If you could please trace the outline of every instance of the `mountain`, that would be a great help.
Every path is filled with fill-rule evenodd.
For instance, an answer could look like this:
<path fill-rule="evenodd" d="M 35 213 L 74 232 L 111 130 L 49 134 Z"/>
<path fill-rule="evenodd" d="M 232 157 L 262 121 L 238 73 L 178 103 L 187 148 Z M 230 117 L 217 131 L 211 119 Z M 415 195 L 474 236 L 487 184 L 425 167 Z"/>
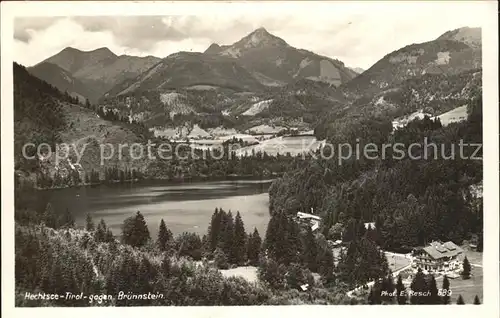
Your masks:
<path fill-rule="evenodd" d="M 330 58 L 318 55 L 312 52 L 292 47 L 282 39 L 273 35 L 263 28 L 259 28 L 231 45 L 227 46 L 219 46 L 213 43 L 205 52 L 205 54 L 213 54 L 221 56 L 226 56 L 234 58 L 244 67 L 248 70 L 263 84 L 267 86 L 282 86 L 299 79 L 303 78 L 330 83 L 336 86 L 347 82 L 356 76 L 355 72 L 348 68 L 340 61 Z"/>
<path fill-rule="evenodd" d="M 451 40 L 461 42 L 466 44 L 473 48 L 477 48 L 477 49 L 481 48 L 481 28 L 478 27 L 474 28 L 466 27 L 462 27 L 464 28 L 460 28 L 450 31 L 444 33 L 444 34 L 437 38 L 437 40 Z"/>
<path fill-rule="evenodd" d="M 67 92 L 72 96 L 77 97 L 83 104 L 85 101 L 87 96 L 95 96 L 97 93 L 78 79 L 77 79 L 69 72 L 54 64 L 48 62 L 38 63 L 35 67 L 28 68 L 28 71 L 35 76 L 43 80 L 63 92 Z"/>
<path fill-rule="evenodd" d="M 138 169 L 144 165 L 141 160 L 133 161 L 127 152 L 121 160 L 116 156 L 101 162 L 100 151 L 100 144 L 108 143 L 114 145 L 126 143 L 141 142 L 142 140 L 135 127 L 131 124 L 116 121 L 112 122 L 103 119 L 92 110 L 73 103 L 73 98 L 64 94 L 53 86 L 33 75 L 24 67 L 14 62 L 13 68 L 14 80 L 14 128 L 15 168 L 18 181 L 24 184 L 33 184 L 43 179 L 42 175 L 53 177 L 56 171 L 63 179 L 77 172 L 82 181 L 92 169 L 102 174 L 107 167 L 125 167 Z M 33 159 L 25 158 L 22 154 L 23 146 L 29 143 L 39 144 L 46 143 L 50 145 L 53 154 L 47 158 L 37 157 L 34 148 L 27 147 L 28 155 L 34 155 Z M 76 154 L 75 150 L 83 154 L 80 165 L 76 164 Z M 63 142 L 73 146 L 70 151 L 60 146 Z M 54 155 L 56 150 L 63 158 L 57 161 Z M 55 70 L 53 66 L 49 65 L 50 69 Z M 69 154 L 68 158 L 63 156 Z"/>
<path fill-rule="evenodd" d="M 364 72 L 365 70 L 361 68 L 357 67 L 349 67 L 349 69 L 350 69 L 354 72 L 358 74 L 360 74 Z"/>
<path fill-rule="evenodd" d="M 422 76 L 426 74 L 437 74 L 454 75 L 462 72 L 481 68 L 481 47 L 472 47 L 464 42 L 447 39 L 454 36 L 445 33 L 443 36 L 433 41 L 417 44 L 412 44 L 390 53 L 384 57 L 367 70 L 349 82 L 342 86 L 344 92 L 354 98 L 363 95 L 369 95 L 381 91 L 411 78 Z"/>
<path fill-rule="evenodd" d="M 155 65 L 145 72 L 134 78 L 123 82 L 114 87 L 104 97 L 109 97 L 126 94 L 131 92 L 151 90 L 164 91 L 171 89 L 192 87 L 202 89 L 225 88 L 240 91 L 258 91 L 263 89 L 263 86 L 244 68 L 234 59 L 223 56 L 199 53 L 187 52 L 178 52 L 170 55 Z"/>
<path fill-rule="evenodd" d="M 107 48 L 101 48 L 90 51 L 83 51 L 69 47 L 43 61 L 35 66 L 36 67 L 44 63 L 50 63 L 58 66 L 80 81 L 85 85 L 89 100 L 95 102 L 104 93 L 123 80 L 135 77 L 152 66 L 157 63 L 160 59 L 152 56 L 140 57 L 124 55 L 118 56 L 112 52 Z M 56 86 L 62 90 L 65 88 Z"/>

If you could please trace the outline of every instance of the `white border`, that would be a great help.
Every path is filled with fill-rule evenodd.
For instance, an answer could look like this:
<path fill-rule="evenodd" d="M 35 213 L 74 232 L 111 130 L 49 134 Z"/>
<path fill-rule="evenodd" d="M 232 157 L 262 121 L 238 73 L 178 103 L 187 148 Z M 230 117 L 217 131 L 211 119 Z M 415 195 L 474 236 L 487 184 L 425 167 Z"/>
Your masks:
<path fill-rule="evenodd" d="M 374 316 L 391 314 L 397 317 L 422 317 L 428 313 L 432 316 L 475 317 L 499 317 L 499 254 L 498 155 L 498 50 L 498 22 L 496 1 L 486 1 L 480 4 L 484 6 L 483 43 L 483 66 L 484 160 L 484 178 L 485 250 L 483 263 L 484 277 L 484 304 L 480 306 L 379 306 L 280 306 L 240 307 L 137 307 L 115 308 L 14 308 L 14 271 L 13 164 L 13 97 L 12 66 L 13 20 L 14 16 L 129 15 L 159 15 L 164 12 L 173 15 L 200 15 L 212 12 L 244 12 L 248 14 L 260 14 L 264 10 L 282 14 L 286 12 L 305 14 L 326 10 L 341 10 L 346 7 L 372 6 L 373 2 L 332 3 L 320 2 L 279 2 L 253 3 L 171 2 L 76 2 L 1 2 L 1 81 L 2 123 L 1 127 L 2 143 L 2 210 L 1 214 L 2 226 L 2 313 L 7 317 L 23 317 L 27 316 L 50 317 L 67 314 L 73 317 L 85 317 L 89 315 L 105 317 L 115 314 L 121 317 L 134 317 L 147 315 L 173 317 L 185 316 L 200 317 L 232 317 L 288 316 L 301 317 L 313 315 L 320 317 Z M 389 9 L 403 3 L 397 2 L 387 3 Z M 428 2 L 424 5 L 433 5 Z"/>

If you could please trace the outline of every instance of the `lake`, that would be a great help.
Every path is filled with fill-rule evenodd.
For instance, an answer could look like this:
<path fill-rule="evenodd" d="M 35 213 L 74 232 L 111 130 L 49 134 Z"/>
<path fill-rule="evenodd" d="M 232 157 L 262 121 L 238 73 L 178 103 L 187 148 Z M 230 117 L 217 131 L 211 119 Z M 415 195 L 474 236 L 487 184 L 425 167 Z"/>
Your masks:
<path fill-rule="evenodd" d="M 103 185 L 92 187 L 69 188 L 45 191 L 43 195 L 50 195 L 49 201 L 57 211 L 64 211 L 67 207 L 72 213 L 78 226 L 84 226 L 87 213 L 91 214 L 96 224 L 103 218 L 115 235 L 121 235 L 121 226 L 126 218 L 133 215 L 139 210 L 144 215 L 152 238 L 156 239 L 158 228 L 162 218 L 165 222 L 168 228 L 176 235 L 185 231 L 195 232 L 201 235 L 206 234 L 213 212 L 217 207 L 232 211 L 234 217 L 239 210 L 248 233 L 256 227 L 263 238 L 269 219 L 269 206 L 268 188 L 273 180 L 232 180 L 230 181 L 214 181 L 175 183 L 157 182 L 149 184 L 109 185 Z"/>

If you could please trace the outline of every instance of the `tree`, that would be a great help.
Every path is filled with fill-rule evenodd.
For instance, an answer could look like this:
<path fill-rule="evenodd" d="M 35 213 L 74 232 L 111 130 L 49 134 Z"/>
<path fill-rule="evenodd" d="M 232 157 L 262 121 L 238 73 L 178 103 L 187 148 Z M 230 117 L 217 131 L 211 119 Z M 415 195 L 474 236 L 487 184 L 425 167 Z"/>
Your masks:
<path fill-rule="evenodd" d="M 66 209 L 66 211 L 64 215 L 62 217 L 59 223 L 60 223 L 60 226 L 67 227 L 74 227 L 75 225 L 75 221 L 73 216 L 69 210 L 70 209 Z"/>
<path fill-rule="evenodd" d="M 163 219 L 161 219 L 158 235 L 157 244 L 160 251 L 166 251 L 168 246 L 168 243 L 172 240 L 173 236 L 172 232 L 167 228 L 165 223 Z"/>
<path fill-rule="evenodd" d="M 229 268 L 228 258 L 221 248 L 216 248 L 216 249 L 214 252 L 214 261 L 217 268 L 221 269 L 225 269 Z"/>
<path fill-rule="evenodd" d="M 385 302 L 386 303 L 392 303 L 394 299 L 392 295 L 395 289 L 395 286 L 393 280 L 392 275 L 389 275 L 382 280 L 381 289 L 381 300 Z"/>
<path fill-rule="evenodd" d="M 249 233 L 247 244 L 247 257 L 251 265 L 257 265 L 259 261 L 259 257 L 262 243 L 262 240 L 257 229 L 255 228 L 254 227 L 254 232 L 250 234 Z"/>
<path fill-rule="evenodd" d="M 461 274 L 464 280 L 465 279 L 470 279 L 471 271 L 471 266 L 466 256 L 463 261 L 463 270 Z"/>
<path fill-rule="evenodd" d="M 150 239 L 150 235 L 144 218 L 142 214 L 138 211 L 135 216 L 130 217 L 125 220 L 122 229 L 122 237 L 123 243 L 136 247 L 140 247 L 145 245 Z"/>
<path fill-rule="evenodd" d="M 474 299 L 474 300 L 473 304 L 476 305 L 480 305 L 481 303 L 479 298 L 477 294 Z"/>
<path fill-rule="evenodd" d="M 43 221 L 46 226 L 55 229 L 57 226 L 56 216 L 51 204 L 49 202 L 46 206 L 43 216 Z"/>
<path fill-rule="evenodd" d="M 426 292 L 427 287 L 426 284 L 425 277 L 421 269 L 422 268 L 419 268 L 411 284 L 411 289 L 413 293 L 418 293 L 414 295 L 413 294 L 410 300 L 412 305 L 413 304 L 424 304 L 425 302 L 425 297 L 421 296 L 417 296 L 419 292 Z"/>
<path fill-rule="evenodd" d="M 457 300 L 456 304 L 461 305 L 465 304 L 465 303 L 461 294 L 460 294 Z"/>
<path fill-rule="evenodd" d="M 445 275 L 443 280 L 442 287 L 443 294 L 442 299 L 442 303 L 445 304 L 449 304 L 450 302 L 450 298 L 449 294 L 450 288 L 450 283 L 448 277 Z"/>
<path fill-rule="evenodd" d="M 243 264 L 246 259 L 246 234 L 243 221 L 239 212 L 238 211 L 235 218 L 234 227 L 233 246 L 232 253 L 231 257 L 234 264 Z"/>
<path fill-rule="evenodd" d="M 94 237 L 97 243 L 98 242 L 105 242 L 107 237 L 107 227 L 105 222 L 102 218 L 98 225 L 96 230 L 94 233 Z"/>
<path fill-rule="evenodd" d="M 317 261 L 318 249 L 314 235 L 312 231 L 311 227 L 308 226 L 303 241 L 303 247 L 302 251 L 303 259 L 303 264 L 313 272 L 316 272 L 318 267 Z"/>
<path fill-rule="evenodd" d="M 94 225 L 93 220 L 90 214 L 87 214 L 86 219 L 86 225 L 85 229 L 90 232 L 94 231 Z"/>
<path fill-rule="evenodd" d="M 403 305 L 407 304 L 407 294 L 406 289 L 402 281 L 402 279 L 401 275 L 398 275 L 397 283 L 396 286 L 397 298 L 397 302 L 399 305 Z"/>
<path fill-rule="evenodd" d="M 114 242 L 114 236 L 110 228 L 108 227 L 107 231 L 106 232 L 105 238 L 105 242 Z"/>
<path fill-rule="evenodd" d="M 428 289 L 430 293 L 430 296 L 425 298 L 427 304 L 440 304 L 441 300 L 440 296 L 439 296 L 436 282 L 435 278 L 432 274 L 431 278 L 428 283 Z"/>

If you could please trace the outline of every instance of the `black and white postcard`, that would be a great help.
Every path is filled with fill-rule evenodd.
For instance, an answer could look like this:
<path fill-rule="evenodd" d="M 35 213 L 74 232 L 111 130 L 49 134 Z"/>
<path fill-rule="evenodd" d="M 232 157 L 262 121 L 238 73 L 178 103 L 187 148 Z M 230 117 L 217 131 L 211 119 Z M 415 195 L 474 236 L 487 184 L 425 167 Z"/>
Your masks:
<path fill-rule="evenodd" d="M 498 5 L 492 1 L 406 2 L 282 2 L 44 2 L 2 3 L 2 301 L 12 317 L 50 315 L 88 316 L 85 307 L 113 307 L 118 316 L 157 315 L 172 317 L 298 316 L 421 315 L 497 317 L 499 301 L 498 166 Z"/>

